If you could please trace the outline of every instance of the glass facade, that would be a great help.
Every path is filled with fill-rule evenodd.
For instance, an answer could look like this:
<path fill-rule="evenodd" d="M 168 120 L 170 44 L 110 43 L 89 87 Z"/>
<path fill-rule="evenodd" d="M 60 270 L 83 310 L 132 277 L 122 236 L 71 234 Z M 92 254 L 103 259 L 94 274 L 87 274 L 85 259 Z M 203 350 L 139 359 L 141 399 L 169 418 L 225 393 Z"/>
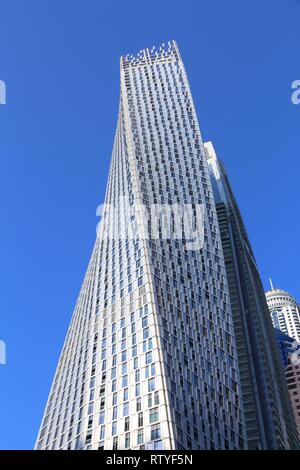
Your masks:
<path fill-rule="evenodd" d="M 241 214 L 222 163 L 218 160 L 211 141 L 204 144 L 211 177 L 224 255 L 237 348 L 241 379 L 242 400 L 245 418 L 248 449 L 299 449 L 299 441 L 279 354 L 263 288 L 253 252 Z"/>

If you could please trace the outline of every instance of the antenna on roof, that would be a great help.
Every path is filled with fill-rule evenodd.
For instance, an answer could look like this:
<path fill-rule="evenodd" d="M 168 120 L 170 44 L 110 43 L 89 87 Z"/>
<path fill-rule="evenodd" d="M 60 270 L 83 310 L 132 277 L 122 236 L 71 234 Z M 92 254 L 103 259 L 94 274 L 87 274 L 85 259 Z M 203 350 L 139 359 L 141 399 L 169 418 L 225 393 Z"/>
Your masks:
<path fill-rule="evenodd" d="M 271 290 L 274 290 L 272 279 L 270 277 L 269 281 L 270 281 Z"/>

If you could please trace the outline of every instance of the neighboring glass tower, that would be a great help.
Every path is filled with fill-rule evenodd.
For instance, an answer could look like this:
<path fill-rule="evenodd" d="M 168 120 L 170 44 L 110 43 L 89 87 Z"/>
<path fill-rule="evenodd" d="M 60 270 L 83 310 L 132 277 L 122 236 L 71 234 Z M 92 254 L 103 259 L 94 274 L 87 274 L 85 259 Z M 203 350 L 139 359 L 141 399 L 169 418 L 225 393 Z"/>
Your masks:
<path fill-rule="evenodd" d="M 289 363 L 289 356 L 299 349 L 300 346 L 295 339 L 287 335 L 280 330 L 276 328 L 274 328 L 275 337 L 278 345 L 282 364 L 284 369 L 286 368 Z"/>
<path fill-rule="evenodd" d="M 224 254 L 234 324 L 241 378 L 241 384 L 246 426 L 248 449 L 294 449 L 299 448 L 299 442 L 283 371 L 263 288 L 252 250 L 242 218 L 223 166 L 218 160 L 211 142 L 204 143 L 212 182 Z"/>
<path fill-rule="evenodd" d="M 292 360 L 293 355 L 289 357 L 289 363 L 286 368 L 285 372 L 285 376 L 290 396 L 293 411 L 298 433 L 299 438 L 300 440 L 300 363 L 299 352 L 294 353 L 294 355 L 297 356 L 294 363 Z"/>
<path fill-rule="evenodd" d="M 293 411 L 299 438 L 300 440 L 300 344 L 293 338 L 287 335 L 278 329 L 274 329 L 277 342 L 279 348 L 283 366 L 285 371 L 285 376 Z"/>
<path fill-rule="evenodd" d="M 279 329 L 283 332 L 292 337 L 300 343 L 300 308 L 298 304 L 294 298 L 287 292 L 283 290 L 279 289 L 274 289 L 271 282 L 271 290 L 266 292 L 266 296 L 267 302 L 271 316 L 274 327 Z"/>
<path fill-rule="evenodd" d="M 237 356 L 222 248 L 209 174 L 197 118 L 184 66 L 175 41 L 164 47 L 142 50 L 138 55 L 121 57 L 121 88 L 119 114 L 105 203 L 115 208 L 104 216 L 63 348 L 36 444 L 37 449 L 229 449 L 244 448 L 244 430 Z M 166 224 L 174 222 L 174 212 L 165 214 L 166 220 L 153 225 L 147 218 L 151 211 L 173 206 L 186 215 L 193 208 L 193 226 L 203 233 L 203 244 L 193 249 L 187 243 L 188 235 L 184 229 L 182 236 L 165 237 Z M 199 225 L 195 220 L 195 212 L 198 206 L 203 209 L 203 219 Z"/>

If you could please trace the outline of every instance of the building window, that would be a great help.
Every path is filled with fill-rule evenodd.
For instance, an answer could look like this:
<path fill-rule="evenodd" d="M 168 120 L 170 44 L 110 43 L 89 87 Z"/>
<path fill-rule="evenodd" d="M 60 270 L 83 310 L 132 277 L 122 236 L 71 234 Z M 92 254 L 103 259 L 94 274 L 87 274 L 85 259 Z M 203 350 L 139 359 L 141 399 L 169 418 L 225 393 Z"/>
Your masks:
<path fill-rule="evenodd" d="M 94 406 L 94 402 L 90 403 L 89 404 L 88 411 L 88 415 L 93 414 Z"/>
<path fill-rule="evenodd" d="M 130 433 L 126 433 L 125 436 L 125 448 L 129 448 L 130 446 Z"/>
<path fill-rule="evenodd" d="M 132 358 L 135 358 L 137 355 L 137 346 L 136 345 L 132 347 Z"/>
<path fill-rule="evenodd" d="M 138 415 L 138 427 L 142 427 L 143 425 L 143 412 L 139 412 Z"/>
<path fill-rule="evenodd" d="M 99 423 L 100 425 L 104 423 L 105 417 L 105 411 L 101 411 L 103 412 L 100 412 L 99 419 Z"/>
<path fill-rule="evenodd" d="M 112 436 L 115 436 L 117 433 L 117 421 L 114 421 L 112 424 Z"/>
<path fill-rule="evenodd" d="M 105 436 L 105 426 L 103 426 L 105 425 L 101 426 L 100 431 L 100 440 L 104 440 Z"/>
<path fill-rule="evenodd" d="M 117 393 L 114 393 L 113 395 L 112 404 L 115 405 L 117 404 Z"/>
<path fill-rule="evenodd" d="M 129 413 L 129 402 L 127 402 L 123 404 L 123 416 L 127 416 Z"/>
<path fill-rule="evenodd" d="M 151 363 L 152 361 L 152 351 L 148 352 L 146 354 L 146 363 L 147 365 Z"/>
<path fill-rule="evenodd" d="M 151 440 L 160 439 L 161 437 L 160 425 L 156 425 L 151 427 Z"/>
<path fill-rule="evenodd" d="M 148 380 L 148 392 L 151 392 L 155 390 L 155 378 L 152 378 Z"/>
<path fill-rule="evenodd" d="M 149 413 L 149 420 L 150 424 L 151 424 L 159 420 L 159 412 L 158 407 L 151 409 Z"/>
<path fill-rule="evenodd" d="M 117 450 L 118 448 L 118 437 L 114 437 L 113 440 L 113 450 Z"/>
<path fill-rule="evenodd" d="M 138 445 L 142 444 L 144 439 L 143 436 L 143 430 L 139 430 L 137 436 L 137 445 Z"/>
<path fill-rule="evenodd" d="M 126 375 L 125 374 L 122 378 L 122 386 L 123 388 L 128 386 L 128 376 Z"/>

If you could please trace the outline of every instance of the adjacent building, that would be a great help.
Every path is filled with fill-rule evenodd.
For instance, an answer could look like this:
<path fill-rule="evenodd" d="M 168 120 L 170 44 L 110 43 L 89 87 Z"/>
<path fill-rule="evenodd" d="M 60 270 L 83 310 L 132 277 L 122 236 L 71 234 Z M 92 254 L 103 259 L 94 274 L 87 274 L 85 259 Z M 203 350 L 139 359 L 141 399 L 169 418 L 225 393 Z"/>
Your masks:
<path fill-rule="evenodd" d="M 107 188 L 104 214 L 84 281 L 75 308 L 49 396 L 36 444 L 37 449 L 240 449 L 247 448 L 233 314 L 231 309 L 220 232 L 207 162 L 195 109 L 185 69 L 176 43 L 172 41 L 158 49 L 143 49 L 135 56 L 122 57 L 120 67 L 120 106 Z M 262 384 L 271 397 L 264 412 L 271 421 L 271 447 L 293 447 L 284 418 L 278 388 Z M 189 213 L 196 233 L 196 245 L 187 243 L 191 235 L 183 222 Z M 268 346 L 261 345 L 271 381 L 275 374 Z M 181 230 L 176 229 L 176 236 L 165 236 L 165 226 L 174 226 L 179 217 Z M 163 221 L 149 219 L 149 214 L 163 211 Z M 278 414 L 275 432 L 272 406 Z M 258 342 L 261 335 L 256 331 Z"/>
<path fill-rule="evenodd" d="M 284 333 L 280 330 L 276 328 L 274 328 L 275 337 L 276 339 L 280 354 L 281 362 L 284 369 L 284 371 L 289 363 L 289 356 L 290 356 L 297 350 L 298 350 L 300 345 L 298 345 L 297 341 L 293 338 Z"/>
<path fill-rule="evenodd" d="M 287 335 L 278 329 L 274 329 L 276 338 L 285 372 L 285 376 L 293 411 L 298 433 L 300 440 L 300 344 L 293 338 Z"/>
<path fill-rule="evenodd" d="M 291 402 L 296 424 L 299 438 L 300 440 L 300 359 L 299 354 L 295 354 L 294 361 L 292 360 L 293 356 L 290 356 L 289 363 L 286 368 L 285 373 L 286 380 L 289 392 Z"/>
<path fill-rule="evenodd" d="M 227 275 L 241 378 L 242 398 L 245 416 L 248 449 L 299 449 L 298 437 L 290 401 L 278 350 L 262 284 L 253 253 L 241 215 L 227 176 L 223 166 L 217 157 L 211 141 L 204 144 L 211 177 L 219 224 Z"/>
<path fill-rule="evenodd" d="M 274 327 L 279 329 L 286 334 L 292 337 L 300 343 L 300 309 L 299 305 L 295 299 L 287 292 L 283 290 L 279 289 L 274 289 L 271 282 L 271 290 L 267 291 L 266 296 L 267 302 Z"/>

